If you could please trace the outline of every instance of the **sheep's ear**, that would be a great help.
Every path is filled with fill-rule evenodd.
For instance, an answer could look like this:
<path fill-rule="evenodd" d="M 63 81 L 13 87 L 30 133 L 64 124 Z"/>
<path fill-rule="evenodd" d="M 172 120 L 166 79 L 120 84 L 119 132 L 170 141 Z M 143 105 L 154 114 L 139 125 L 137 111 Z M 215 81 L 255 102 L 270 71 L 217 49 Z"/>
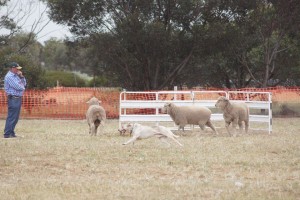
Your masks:
<path fill-rule="evenodd" d="M 224 96 L 220 96 L 218 100 L 226 101 L 224 100 L 228 99 Z"/>
<path fill-rule="evenodd" d="M 100 100 L 98 100 L 99 104 L 101 104 L 103 102 Z"/>
<path fill-rule="evenodd" d="M 224 96 L 223 100 L 227 105 L 229 103 L 229 99 L 225 97 Z"/>
<path fill-rule="evenodd" d="M 90 100 L 89 100 L 85 103 L 89 104 L 90 102 Z"/>

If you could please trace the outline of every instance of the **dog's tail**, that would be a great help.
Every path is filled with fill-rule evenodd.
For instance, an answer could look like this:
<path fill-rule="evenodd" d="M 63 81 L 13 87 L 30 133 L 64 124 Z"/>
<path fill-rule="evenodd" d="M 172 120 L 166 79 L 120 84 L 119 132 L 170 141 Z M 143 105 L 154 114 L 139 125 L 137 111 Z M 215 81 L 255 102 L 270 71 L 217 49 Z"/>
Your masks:
<path fill-rule="evenodd" d="M 174 134 L 171 130 L 167 129 L 167 132 L 171 135 L 176 138 L 179 138 L 180 136 Z"/>

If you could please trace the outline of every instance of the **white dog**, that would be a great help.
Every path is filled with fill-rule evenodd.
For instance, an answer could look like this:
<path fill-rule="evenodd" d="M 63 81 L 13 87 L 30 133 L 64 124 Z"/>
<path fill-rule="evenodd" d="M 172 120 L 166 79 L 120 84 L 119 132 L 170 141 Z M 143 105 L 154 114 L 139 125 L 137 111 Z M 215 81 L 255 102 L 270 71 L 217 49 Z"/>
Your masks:
<path fill-rule="evenodd" d="M 171 138 L 169 139 L 171 139 L 177 143 L 178 145 L 183 146 L 179 141 L 174 138 L 178 138 L 179 136 L 174 135 L 170 130 L 163 126 L 156 126 L 152 127 L 146 126 L 140 125 L 142 124 L 135 123 L 133 124 L 129 123 L 124 126 L 123 125 L 121 130 L 120 131 L 119 129 L 120 133 L 124 133 L 127 131 L 129 131 L 131 135 L 132 133 L 132 138 L 123 144 L 124 145 L 128 145 L 126 144 L 133 143 L 138 139 L 145 139 L 151 137 L 156 136 L 162 141 L 170 145 L 167 141 L 161 139 Z"/>

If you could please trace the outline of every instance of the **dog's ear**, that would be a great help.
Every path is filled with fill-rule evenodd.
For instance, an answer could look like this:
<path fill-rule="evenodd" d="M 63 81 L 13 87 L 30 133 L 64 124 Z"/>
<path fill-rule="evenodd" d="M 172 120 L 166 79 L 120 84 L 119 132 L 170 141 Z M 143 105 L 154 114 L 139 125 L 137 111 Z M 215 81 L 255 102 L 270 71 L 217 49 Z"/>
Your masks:
<path fill-rule="evenodd" d="M 129 129 L 133 126 L 132 125 L 131 123 L 127 123 L 125 129 Z"/>
<path fill-rule="evenodd" d="M 132 126 L 133 129 L 139 126 L 139 124 L 138 123 L 134 123 Z"/>

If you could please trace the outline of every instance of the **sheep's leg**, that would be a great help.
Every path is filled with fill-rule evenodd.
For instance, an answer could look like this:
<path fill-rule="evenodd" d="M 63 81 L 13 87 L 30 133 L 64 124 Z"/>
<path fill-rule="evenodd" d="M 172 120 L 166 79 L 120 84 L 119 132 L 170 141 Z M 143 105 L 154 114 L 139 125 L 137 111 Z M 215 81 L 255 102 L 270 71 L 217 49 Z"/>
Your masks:
<path fill-rule="evenodd" d="M 239 127 L 239 131 L 241 135 L 242 134 L 243 126 L 242 121 L 240 121 L 238 123 Z"/>
<path fill-rule="evenodd" d="M 246 135 L 248 133 L 249 123 L 249 121 L 245 121 L 245 129 Z"/>
<path fill-rule="evenodd" d="M 100 130 L 99 126 L 95 126 L 95 134 L 96 136 L 99 130 Z"/>
<path fill-rule="evenodd" d="M 102 135 L 100 134 L 102 134 L 102 130 L 103 126 L 102 128 L 100 123 L 97 127 L 96 125 L 96 134 Z"/>
<path fill-rule="evenodd" d="M 199 126 L 203 132 L 205 130 L 205 126 L 201 124 L 199 124 Z"/>
<path fill-rule="evenodd" d="M 218 134 L 218 133 L 213 125 L 210 120 L 205 124 L 212 129 L 217 136 Z"/>
<path fill-rule="evenodd" d="M 105 124 L 105 120 L 102 120 L 99 125 L 100 126 L 104 126 Z"/>
<path fill-rule="evenodd" d="M 180 129 L 184 132 L 184 126 L 183 125 L 179 125 L 179 129 L 177 130 L 181 130 Z"/>
<path fill-rule="evenodd" d="M 233 132 L 233 136 L 236 137 L 237 136 L 236 129 L 236 128 L 238 124 L 238 119 L 234 119 L 232 123 Z"/>
<path fill-rule="evenodd" d="M 181 129 L 184 134 L 184 126 L 180 126 L 179 124 L 178 129 L 178 131 L 181 131 Z"/>
<path fill-rule="evenodd" d="M 87 121 L 89 128 L 89 134 L 91 134 L 91 127 L 88 119 Z"/>
<path fill-rule="evenodd" d="M 91 134 L 92 136 L 95 135 L 95 129 L 96 129 L 94 124 L 92 123 L 90 127 L 91 131 Z"/>
<path fill-rule="evenodd" d="M 178 130 L 179 132 L 181 128 L 184 133 L 184 128 L 185 124 L 181 122 L 177 121 L 175 121 L 175 123 L 178 127 Z"/>
<path fill-rule="evenodd" d="M 133 137 L 129 140 L 126 142 L 122 144 L 125 145 L 126 145 L 133 142 L 138 139 L 138 136 L 135 136 Z"/>
<path fill-rule="evenodd" d="M 229 127 L 231 122 L 225 122 L 225 126 L 228 134 L 231 136 L 232 136 L 231 131 L 230 133 Z"/>

